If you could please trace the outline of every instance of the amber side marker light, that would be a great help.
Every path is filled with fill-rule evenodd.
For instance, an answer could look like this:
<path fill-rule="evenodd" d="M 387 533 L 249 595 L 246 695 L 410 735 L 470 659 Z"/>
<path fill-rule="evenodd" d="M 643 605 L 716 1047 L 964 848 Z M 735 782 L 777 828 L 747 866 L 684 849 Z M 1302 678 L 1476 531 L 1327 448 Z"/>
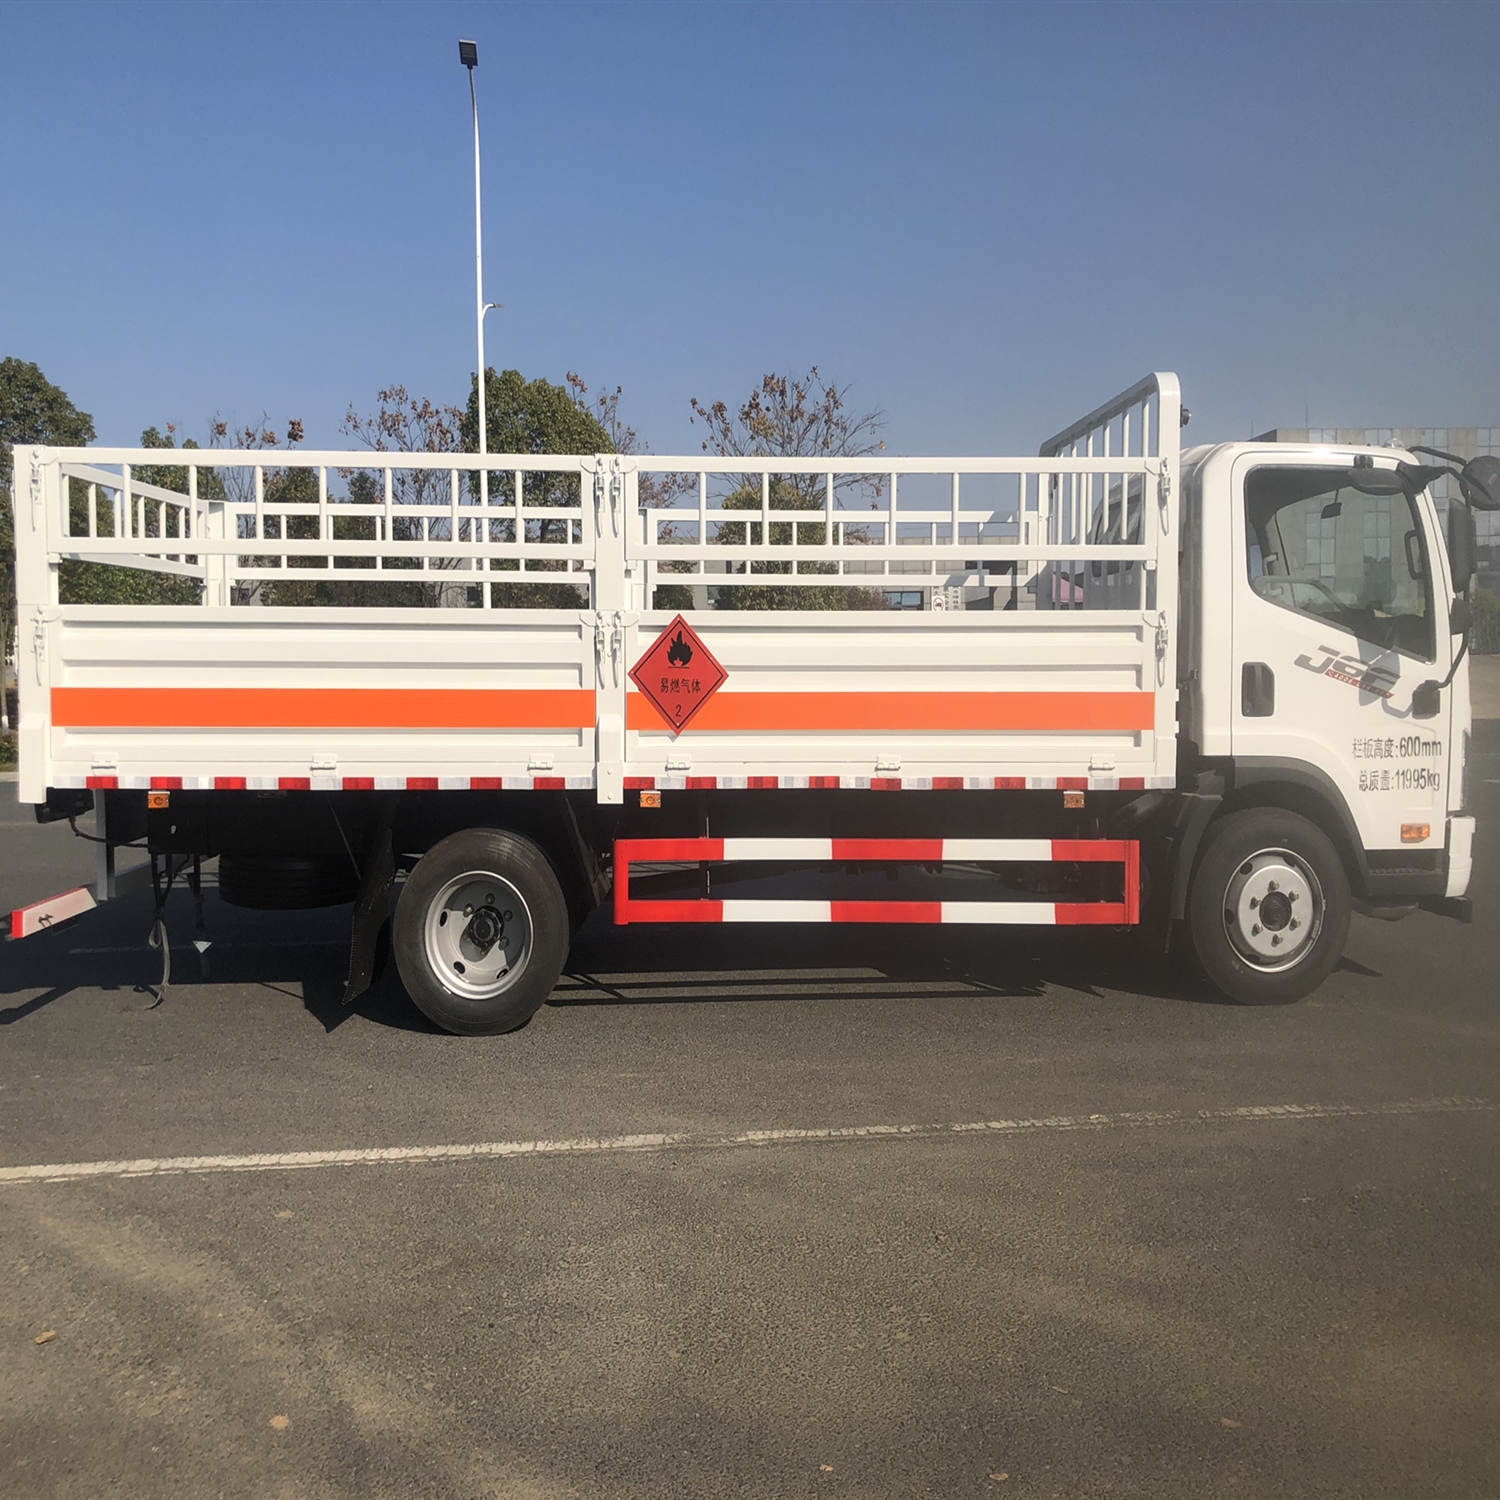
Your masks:
<path fill-rule="evenodd" d="M 643 808 L 661 808 L 661 795 L 659 791 L 647 790 L 642 790 L 639 795 L 639 805 Z"/>
<path fill-rule="evenodd" d="M 1402 823 L 1401 828 L 1401 838 L 1403 843 L 1414 843 L 1426 841 L 1430 836 L 1430 823 Z"/>
<path fill-rule="evenodd" d="M 1081 809 L 1086 805 L 1083 791 L 1064 791 L 1063 796 L 1063 805 L 1065 809 Z"/>
<path fill-rule="evenodd" d="M 170 808 L 170 793 L 166 791 L 149 791 L 147 801 L 148 809 L 158 810 Z"/>

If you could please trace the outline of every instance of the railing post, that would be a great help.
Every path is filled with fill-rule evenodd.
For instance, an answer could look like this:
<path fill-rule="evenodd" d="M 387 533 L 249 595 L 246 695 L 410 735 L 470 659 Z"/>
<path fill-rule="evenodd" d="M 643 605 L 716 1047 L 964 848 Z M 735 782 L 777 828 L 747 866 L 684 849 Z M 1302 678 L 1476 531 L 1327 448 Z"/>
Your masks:
<path fill-rule="evenodd" d="M 585 536 L 593 529 L 593 641 L 585 627 L 583 652 L 593 651 L 596 700 L 596 794 L 599 804 L 623 804 L 624 798 L 626 677 L 630 644 L 625 617 L 630 608 L 626 562 L 626 528 L 619 513 L 624 496 L 599 491 L 624 481 L 611 462 L 613 455 L 596 455 L 583 460 L 581 494 Z"/>
<path fill-rule="evenodd" d="M 60 467 L 45 448 L 13 448 L 12 498 L 16 553 L 16 668 L 18 699 L 17 729 L 21 780 L 17 793 L 20 801 L 38 803 L 46 799 L 48 731 L 50 722 L 51 648 L 55 648 L 59 574 L 53 530 L 61 502 Z"/>

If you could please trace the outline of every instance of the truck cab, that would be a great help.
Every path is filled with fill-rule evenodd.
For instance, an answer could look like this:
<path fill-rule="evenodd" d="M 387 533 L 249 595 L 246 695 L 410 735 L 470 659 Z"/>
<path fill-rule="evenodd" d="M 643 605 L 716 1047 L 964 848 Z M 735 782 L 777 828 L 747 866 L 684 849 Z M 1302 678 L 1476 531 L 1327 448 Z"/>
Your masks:
<path fill-rule="evenodd" d="M 1454 564 L 1473 566 L 1463 542 L 1468 509 L 1455 499 L 1446 538 L 1423 469 L 1414 454 L 1391 449 L 1247 443 L 1190 448 L 1182 456 L 1182 626 L 1178 650 L 1182 788 L 1199 785 L 1233 805 L 1286 807 L 1313 821 L 1331 840 L 1344 864 L 1356 910 L 1393 917 L 1424 906 L 1466 919 L 1474 819 L 1466 810 L 1464 779 L 1472 724 L 1465 653 L 1468 576 L 1456 578 Z M 1293 936 L 1284 931 L 1275 946 L 1284 952 Z M 1262 927 L 1245 945 L 1272 937 Z"/>

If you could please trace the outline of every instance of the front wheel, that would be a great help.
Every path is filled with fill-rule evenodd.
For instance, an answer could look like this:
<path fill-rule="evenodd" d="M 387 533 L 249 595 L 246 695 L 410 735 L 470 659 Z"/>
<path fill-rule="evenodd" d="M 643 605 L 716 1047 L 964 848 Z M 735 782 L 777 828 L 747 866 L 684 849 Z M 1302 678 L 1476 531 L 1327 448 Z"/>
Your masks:
<path fill-rule="evenodd" d="M 1303 999 L 1321 984 L 1341 958 L 1350 923 L 1351 901 L 1347 875 L 1335 847 L 1319 827 L 1299 815 L 1275 808 L 1255 808 L 1232 814 L 1210 827 L 1189 898 L 1189 927 L 1194 953 L 1209 982 L 1239 1004 L 1281 1004 Z"/>
<path fill-rule="evenodd" d="M 460 1035 L 492 1034 L 517 1029 L 546 1001 L 561 971 L 568 950 L 569 920 L 566 901 L 550 864 L 537 845 L 514 833 L 491 829 L 469 829 L 444 838 L 420 860 L 403 887 L 393 922 L 393 948 L 401 978 L 415 1005 L 438 1026 Z"/>

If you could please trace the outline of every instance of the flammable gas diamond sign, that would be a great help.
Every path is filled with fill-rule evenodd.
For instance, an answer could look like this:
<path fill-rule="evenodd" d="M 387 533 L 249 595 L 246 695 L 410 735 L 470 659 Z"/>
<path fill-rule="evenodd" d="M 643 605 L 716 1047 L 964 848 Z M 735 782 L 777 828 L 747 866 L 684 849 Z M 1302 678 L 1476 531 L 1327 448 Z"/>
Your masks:
<path fill-rule="evenodd" d="M 727 678 L 727 673 L 679 613 L 630 670 L 630 677 L 672 730 L 680 733 Z"/>

